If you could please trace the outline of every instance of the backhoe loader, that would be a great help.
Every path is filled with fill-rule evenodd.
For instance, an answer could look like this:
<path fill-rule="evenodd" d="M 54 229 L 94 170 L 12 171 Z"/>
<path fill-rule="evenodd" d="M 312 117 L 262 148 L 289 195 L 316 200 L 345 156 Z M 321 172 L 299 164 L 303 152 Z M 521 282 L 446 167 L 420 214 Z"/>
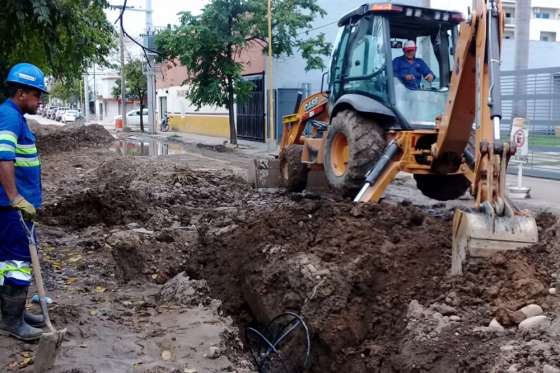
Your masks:
<path fill-rule="evenodd" d="M 462 274 L 462 263 L 469 256 L 488 256 L 497 251 L 524 247 L 536 242 L 538 237 L 535 219 L 512 204 L 505 193 L 507 164 L 517 148 L 508 142 L 501 142 L 500 55 L 504 30 L 504 16 L 500 0 L 477 0 L 467 20 L 457 12 L 386 3 L 365 4 L 343 16 L 338 23 L 340 28 L 330 65 L 328 89 L 304 99 L 295 114 L 284 117 L 283 131 L 278 158 L 281 178 L 285 187 L 294 192 L 305 189 L 307 173 L 312 169 L 323 170 L 330 187 L 344 194 L 353 196 L 355 202 L 378 202 L 399 171 L 413 174 L 418 189 L 428 197 L 443 201 L 459 198 L 469 190 L 475 201 L 471 211 L 456 210 L 453 225 L 453 249 L 452 274 Z M 413 40 L 417 46 L 417 54 L 434 72 L 434 80 L 419 82 L 418 89 L 411 90 L 394 74 L 392 60 L 402 54 L 402 45 Z"/>

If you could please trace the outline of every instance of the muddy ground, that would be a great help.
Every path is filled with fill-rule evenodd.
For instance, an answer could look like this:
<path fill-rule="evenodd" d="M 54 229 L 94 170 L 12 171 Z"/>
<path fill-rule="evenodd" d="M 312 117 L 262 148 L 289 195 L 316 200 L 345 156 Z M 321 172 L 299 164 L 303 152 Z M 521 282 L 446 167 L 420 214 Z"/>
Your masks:
<path fill-rule="evenodd" d="M 449 277 L 452 210 L 414 206 L 409 202 L 357 206 L 336 196 L 254 191 L 234 170 L 221 168 L 227 159 L 235 159 L 238 166 L 246 160 L 242 155 L 216 153 L 216 163 L 208 152 L 203 165 L 187 155 L 160 157 L 135 157 L 118 155 L 102 127 L 58 130 L 40 128 L 39 147 L 44 143 L 43 164 L 45 202 L 39 221 L 43 265 L 50 295 L 56 300 L 50 308 L 55 324 L 69 330 L 54 372 L 255 372 L 249 350 L 257 348 L 253 334 L 245 338 L 246 326 L 262 331 L 275 316 L 290 311 L 302 317 L 310 333 L 310 372 L 553 372 L 560 367 L 560 298 L 553 292 L 560 270 L 560 224 L 555 216 L 545 213 L 539 214 L 540 243 L 523 251 L 501 255 L 484 262 L 469 262 L 464 277 Z M 266 372 L 298 371 L 305 361 L 307 341 L 301 324 L 287 336 Z M 34 344 L 23 344 L 0 336 L 1 371 L 31 371 Z M 539 304 L 545 316 L 541 325 L 525 330 L 517 325 L 526 317 L 518 310 L 529 304 Z"/>

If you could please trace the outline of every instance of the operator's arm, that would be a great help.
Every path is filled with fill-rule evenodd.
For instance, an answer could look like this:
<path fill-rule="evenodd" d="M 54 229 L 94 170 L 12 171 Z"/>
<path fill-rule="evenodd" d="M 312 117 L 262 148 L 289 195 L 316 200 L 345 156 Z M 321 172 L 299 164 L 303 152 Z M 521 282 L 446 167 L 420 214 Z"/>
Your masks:
<path fill-rule="evenodd" d="M 428 66 L 422 59 L 418 59 L 419 61 L 420 67 L 420 71 L 422 75 L 426 80 L 431 82 L 434 78 L 435 76 L 431 70 Z"/>

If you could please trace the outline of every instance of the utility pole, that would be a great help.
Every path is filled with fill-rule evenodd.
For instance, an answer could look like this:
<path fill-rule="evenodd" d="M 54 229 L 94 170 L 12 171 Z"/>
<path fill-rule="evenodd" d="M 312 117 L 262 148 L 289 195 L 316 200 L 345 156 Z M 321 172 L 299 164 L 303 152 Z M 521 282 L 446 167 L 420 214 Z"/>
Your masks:
<path fill-rule="evenodd" d="M 146 51 L 148 58 L 148 63 L 146 68 L 147 88 L 148 121 L 151 128 L 151 133 L 156 135 L 156 123 L 155 116 L 156 102 L 155 95 L 156 97 L 155 76 L 155 60 L 154 55 L 151 51 Z M 153 30 L 152 15 L 153 11 L 152 6 L 152 0 L 146 0 L 146 33 L 144 43 L 148 48 L 153 49 Z"/>
<path fill-rule="evenodd" d="M 83 85 L 84 89 L 84 117 L 87 124 L 89 121 L 89 88 L 88 75 L 86 72 L 83 77 L 83 81 L 84 81 Z"/>
<path fill-rule="evenodd" d="M 98 121 L 99 121 L 97 110 L 97 100 L 96 81 L 96 66 L 97 65 L 93 64 L 93 86 L 94 104 L 94 110 L 93 112 L 95 116 L 95 120 Z"/>
<path fill-rule="evenodd" d="M 514 35 L 515 41 L 515 53 L 514 68 L 517 72 L 528 69 L 529 51 L 530 24 L 531 20 L 531 0 L 517 0 L 515 7 L 515 31 Z M 527 81 L 525 73 L 517 75 L 516 84 L 516 96 L 520 98 L 514 101 L 512 117 L 519 117 L 526 118 L 527 114 L 527 103 L 526 98 L 527 90 L 526 83 Z"/>
<path fill-rule="evenodd" d="M 127 110 L 126 105 L 126 95 L 125 72 L 125 64 L 124 41 L 124 35 L 121 29 L 120 38 L 120 56 L 121 72 L 120 70 L 121 76 L 121 109 L 122 121 L 123 129 L 127 128 L 126 115 Z"/>
<path fill-rule="evenodd" d="M 272 0 L 268 0 L 268 67 L 267 71 L 268 79 L 268 90 L 269 112 L 269 152 L 274 150 L 275 133 L 275 129 L 274 122 L 275 124 L 274 111 L 273 82 L 273 70 L 272 47 Z"/>

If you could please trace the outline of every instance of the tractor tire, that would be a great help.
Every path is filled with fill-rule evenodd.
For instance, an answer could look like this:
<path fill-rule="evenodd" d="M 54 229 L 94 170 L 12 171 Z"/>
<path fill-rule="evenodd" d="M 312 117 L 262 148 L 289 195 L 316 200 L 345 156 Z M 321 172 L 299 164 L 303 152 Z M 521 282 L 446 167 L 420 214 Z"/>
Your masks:
<path fill-rule="evenodd" d="M 324 165 L 325 175 L 331 187 L 337 191 L 349 196 L 356 194 L 363 185 L 367 171 L 379 160 L 386 145 L 384 129 L 372 119 L 362 115 L 353 110 L 342 110 L 335 115 L 329 127 L 326 143 Z"/>
<path fill-rule="evenodd" d="M 463 174 L 446 175 L 428 174 L 430 175 L 415 174 L 414 179 L 416 180 L 417 188 L 426 196 L 433 199 L 441 201 L 445 201 L 457 199 L 465 194 L 471 185 L 469 180 Z"/>
<path fill-rule="evenodd" d="M 290 192 L 301 192 L 305 189 L 307 182 L 308 166 L 302 162 L 303 145 L 293 144 L 287 147 L 285 151 L 281 166 L 281 171 L 284 187 Z"/>

